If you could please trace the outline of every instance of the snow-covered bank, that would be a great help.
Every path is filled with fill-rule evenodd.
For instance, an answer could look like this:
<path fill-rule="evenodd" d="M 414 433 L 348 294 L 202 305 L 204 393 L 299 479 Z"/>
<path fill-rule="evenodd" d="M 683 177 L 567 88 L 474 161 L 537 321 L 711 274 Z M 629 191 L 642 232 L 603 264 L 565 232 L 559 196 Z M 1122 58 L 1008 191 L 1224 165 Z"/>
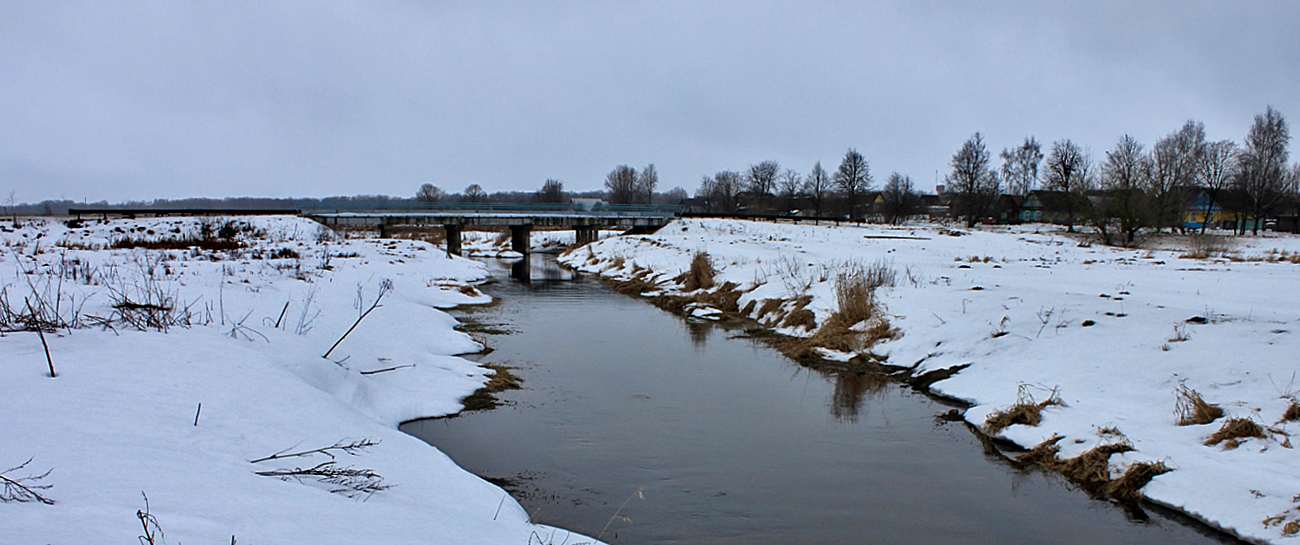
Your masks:
<path fill-rule="evenodd" d="M 59 302 L 58 315 L 73 325 L 44 333 L 58 378 L 49 378 L 42 340 L 33 332 L 10 332 L 0 337 L 0 431 L 0 471 L 32 460 L 27 467 L 4 474 L 11 479 L 51 474 L 27 483 L 56 504 L 0 502 L 0 543 L 128 543 L 143 533 L 136 511 L 147 507 L 171 543 L 301 543 L 471 543 L 590 542 L 587 538 L 528 523 L 528 515 L 500 489 L 460 469 L 437 450 L 396 430 L 402 420 L 458 412 L 460 399 L 485 383 L 484 369 L 454 355 L 479 349 L 441 308 L 489 301 L 472 286 L 487 276 L 483 266 L 420 242 L 369 239 L 337 240 L 311 222 L 296 218 L 232 218 L 220 221 L 187 218 L 89 221 L 78 229 L 39 219 L 0 229 L 0 279 L 11 317 L 28 314 L 24 301 Z M 371 469 L 376 477 L 354 477 L 352 483 L 392 486 L 370 494 L 307 477 L 285 480 L 255 473 L 309 467 L 332 461 L 336 468 Z M 233 242 L 234 250 L 105 249 L 113 242 L 186 237 Z M 176 323 L 163 332 L 135 330 L 122 317 L 133 310 L 147 312 L 149 303 L 168 308 Z M 366 449 L 249 463 L 278 452 L 292 453 L 363 440 L 378 443 Z M 323 355 L 389 285 L 378 306 L 324 359 Z"/>
<path fill-rule="evenodd" d="M 807 336 L 814 332 L 789 317 L 803 308 L 822 325 L 835 311 L 835 274 L 853 264 L 884 263 L 897 272 L 896 284 L 877 293 L 899 335 L 870 349 L 893 365 L 916 366 L 917 373 L 971 364 L 932 389 L 973 403 L 964 417 L 976 426 L 1028 396 L 1041 403 L 1055 392 L 1065 404 L 1046 408 L 1039 426 L 1013 425 L 998 433 L 1029 448 L 1059 435 L 1060 458 L 1074 458 L 1097 446 L 1129 443 L 1134 450 L 1110 456 L 1112 478 L 1138 462 L 1160 462 L 1174 470 L 1158 476 L 1141 490 L 1145 495 L 1248 538 L 1289 543 L 1300 526 L 1300 460 L 1288 437 L 1298 426 L 1284 419 L 1300 391 L 1295 375 L 1300 319 L 1300 266 L 1294 263 L 1300 239 L 1284 236 L 1239 239 L 1226 257 L 1193 259 L 1172 241 L 1169 249 L 1131 250 L 1085 245 L 1049 226 L 952 231 L 936 227 L 817 226 L 685 219 L 650 235 L 606 239 L 564 256 L 561 260 L 582 270 L 651 286 L 648 295 L 683 294 L 682 279 L 695 253 L 707 252 L 720 270 L 715 280 L 742 292 L 734 308 L 785 334 Z M 1227 413 L 1210 424 L 1178 426 L 1175 411 L 1180 385 L 1192 389 Z M 1229 418 L 1249 419 L 1263 428 L 1265 438 L 1244 438 L 1234 447 L 1204 444 Z M 695 316 L 708 317 L 717 312 L 706 305 L 687 309 Z"/>

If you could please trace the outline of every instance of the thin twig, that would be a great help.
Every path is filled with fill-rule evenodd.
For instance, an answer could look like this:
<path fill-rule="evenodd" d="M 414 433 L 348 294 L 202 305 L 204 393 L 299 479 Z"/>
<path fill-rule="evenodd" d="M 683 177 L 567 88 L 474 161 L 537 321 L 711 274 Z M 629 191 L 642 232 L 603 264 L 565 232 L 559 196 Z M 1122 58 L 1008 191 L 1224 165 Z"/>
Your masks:
<path fill-rule="evenodd" d="M 51 378 L 56 378 L 57 376 L 48 347 L 46 340 L 43 334 L 43 329 L 42 325 L 38 323 L 35 328 L 41 341 L 46 356 Z M 35 317 L 35 311 L 33 311 L 29 300 L 25 299 L 25 302 L 30 313 Z"/>
<path fill-rule="evenodd" d="M 360 374 L 363 375 L 371 375 L 395 370 L 405 368 L 412 368 L 416 366 L 413 364 L 408 364 L 406 365 L 401 365 L 382 369 L 367 371 L 361 371 Z"/>
<path fill-rule="evenodd" d="M 16 467 L 0 472 L 0 483 L 3 483 L 3 489 L 0 493 L 0 501 L 7 502 L 13 501 L 20 502 L 28 502 L 35 501 L 47 505 L 54 505 L 55 501 L 40 494 L 37 490 L 47 490 L 53 485 L 35 483 L 47 477 L 53 470 L 48 470 L 43 474 L 25 477 L 9 478 L 4 475 L 25 468 L 33 459 L 29 458 L 28 460 Z"/>
<path fill-rule="evenodd" d="M 361 440 L 348 443 L 340 441 L 331 446 L 292 453 L 287 453 L 291 448 L 280 451 L 272 455 L 250 461 L 250 463 L 258 463 L 271 460 L 295 457 L 304 457 L 316 454 L 323 454 L 328 456 L 332 459 L 336 457 L 329 451 L 334 450 L 342 451 L 355 456 L 362 450 L 378 445 L 380 441 L 372 441 L 368 439 Z"/>
<path fill-rule="evenodd" d="M 285 314 L 290 303 L 291 302 L 287 300 L 275 324 L 274 328 L 279 329 L 282 320 Z"/>
<path fill-rule="evenodd" d="M 331 353 L 361 322 L 369 313 L 380 306 L 380 302 L 386 293 L 393 288 L 390 280 L 385 280 L 381 282 L 378 296 L 372 305 L 360 315 L 356 321 L 331 347 L 322 357 L 327 359 Z"/>

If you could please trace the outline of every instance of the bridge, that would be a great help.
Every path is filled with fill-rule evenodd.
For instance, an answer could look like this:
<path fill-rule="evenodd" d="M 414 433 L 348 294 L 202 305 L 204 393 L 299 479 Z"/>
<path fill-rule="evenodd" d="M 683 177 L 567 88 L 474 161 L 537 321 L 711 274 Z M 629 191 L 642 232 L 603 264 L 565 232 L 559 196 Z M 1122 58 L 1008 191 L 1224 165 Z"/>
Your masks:
<path fill-rule="evenodd" d="M 383 238 L 396 226 L 440 226 L 445 230 L 448 253 L 461 254 L 462 231 L 467 227 L 507 227 L 511 232 L 512 250 L 525 254 L 529 253 L 531 231 L 534 227 L 571 228 L 576 232 L 578 245 L 596 241 L 600 228 L 616 228 L 636 232 L 652 232 L 681 216 L 683 207 L 675 205 L 612 205 L 584 200 L 573 204 L 425 203 L 407 201 L 383 201 L 310 204 L 291 209 L 165 208 L 72 208 L 68 213 L 80 219 L 83 215 L 108 217 L 112 216 L 223 215 L 297 215 L 308 218 L 330 227 L 377 229 Z"/>
<path fill-rule="evenodd" d="M 372 203 L 338 203 L 302 209 L 299 214 L 331 227 L 375 228 L 383 238 L 395 226 L 441 226 L 446 234 L 447 252 L 460 255 L 462 232 L 466 227 L 507 227 L 511 234 L 511 249 L 523 254 L 529 253 L 531 231 L 534 227 L 571 228 L 575 231 L 578 245 L 596 241 L 600 228 L 616 228 L 636 232 L 653 232 L 681 215 L 682 207 L 674 205 L 610 205 L 602 203 L 548 204 L 433 204 L 396 201 Z"/>

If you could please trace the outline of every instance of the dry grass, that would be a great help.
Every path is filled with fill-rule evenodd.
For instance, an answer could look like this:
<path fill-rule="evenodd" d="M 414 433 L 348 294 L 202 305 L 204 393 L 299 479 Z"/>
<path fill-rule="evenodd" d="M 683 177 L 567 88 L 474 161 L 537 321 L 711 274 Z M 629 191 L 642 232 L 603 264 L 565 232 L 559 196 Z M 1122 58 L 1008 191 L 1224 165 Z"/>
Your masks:
<path fill-rule="evenodd" d="M 1016 457 L 1015 461 L 1022 466 L 1033 465 L 1039 465 L 1053 470 L 1060 462 L 1058 455 L 1061 447 L 1057 444 L 1065 437 L 1060 435 L 1053 435 L 1052 437 L 1029 450 L 1027 452 Z"/>
<path fill-rule="evenodd" d="M 1282 420 L 1285 422 L 1300 421 L 1300 401 L 1292 400 L 1284 414 Z"/>
<path fill-rule="evenodd" d="M 1131 465 L 1122 476 L 1109 482 L 1105 488 L 1105 492 L 1108 496 L 1123 501 L 1137 501 L 1143 497 L 1140 490 L 1156 476 L 1169 472 L 1172 470 L 1162 462 L 1138 462 Z"/>
<path fill-rule="evenodd" d="M 1006 409 L 992 413 L 987 418 L 983 429 L 990 435 L 995 435 L 1012 425 L 1018 425 L 1037 426 L 1042 421 L 1042 411 L 1049 406 L 1065 406 L 1055 388 L 1051 390 L 1047 399 L 1041 402 L 1035 401 L 1026 384 L 1020 384 L 1017 402 Z"/>
<path fill-rule="evenodd" d="M 808 330 L 814 329 L 816 325 L 815 313 L 805 308 L 800 307 L 787 314 L 785 318 L 780 325 L 785 328 L 798 327 Z"/>
<path fill-rule="evenodd" d="M 482 366 L 495 372 L 488 377 L 487 383 L 472 394 L 461 400 L 465 412 L 492 409 L 502 404 L 493 394 L 515 389 L 521 389 L 523 380 L 511 373 L 510 368 L 499 364 L 486 364 Z"/>
<path fill-rule="evenodd" d="M 760 320 L 767 315 L 775 311 L 778 311 L 785 302 L 783 299 L 764 299 L 762 304 L 759 308 L 756 318 Z"/>
<path fill-rule="evenodd" d="M 1134 451 L 1132 445 L 1126 442 L 1111 443 L 1099 445 L 1074 458 L 1065 461 L 1057 470 L 1066 477 L 1086 490 L 1095 493 L 1104 493 L 1107 485 L 1111 482 L 1109 460 L 1112 455 L 1127 452 Z"/>
<path fill-rule="evenodd" d="M 1266 438 L 1265 431 L 1262 426 L 1252 420 L 1245 418 L 1231 418 L 1225 422 L 1221 428 L 1209 437 L 1205 443 L 1206 446 L 1213 446 L 1223 443 L 1225 449 L 1232 449 L 1242 444 L 1246 438 Z"/>
<path fill-rule="evenodd" d="M 1178 418 L 1177 424 L 1181 426 L 1192 425 L 1201 425 L 1208 424 L 1222 417 L 1224 413 L 1222 409 L 1205 401 L 1199 393 L 1181 383 L 1176 391 L 1177 401 L 1176 399 L 1175 414 Z"/>
<path fill-rule="evenodd" d="M 869 283 L 869 279 L 859 271 L 850 271 L 841 272 L 836 276 L 834 290 L 835 297 L 838 309 L 836 316 L 848 326 L 852 325 L 871 318 L 876 312 L 876 303 L 874 295 L 874 287 Z"/>
<path fill-rule="evenodd" d="M 711 257 L 707 252 L 697 251 L 692 258 L 689 269 L 683 276 L 679 277 L 685 291 L 695 291 L 701 289 L 711 289 L 715 284 L 714 280 L 717 272 Z"/>
<path fill-rule="evenodd" d="M 1015 458 L 1015 462 L 1021 466 L 1036 465 L 1059 473 L 1094 496 L 1106 496 L 1122 501 L 1137 501 L 1143 497 L 1140 491 L 1155 476 L 1169 472 L 1170 468 L 1161 462 L 1138 462 L 1133 464 L 1119 478 L 1111 479 L 1109 459 L 1115 454 L 1134 451 L 1132 445 L 1126 441 L 1101 444 L 1072 459 L 1062 460 L 1058 457 L 1063 436 L 1055 435 L 1027 452 Z"/>

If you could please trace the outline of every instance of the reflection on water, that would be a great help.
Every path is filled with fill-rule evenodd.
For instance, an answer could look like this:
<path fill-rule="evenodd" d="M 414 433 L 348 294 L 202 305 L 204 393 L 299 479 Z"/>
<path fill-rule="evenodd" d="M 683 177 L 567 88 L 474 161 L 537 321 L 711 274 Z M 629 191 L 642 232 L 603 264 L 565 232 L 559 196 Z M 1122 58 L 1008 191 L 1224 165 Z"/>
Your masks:
<path fill-rule="evenodd" d="M 697 351 L 701 351 L 707 347 L 707 342 L 715 326 L 711 323 L 703 320 L 695 319 L 685 319 L 683 322 L 692 345 Z"/>
<path fill-rule="evenodd" d="M 616 543 L 1206 543 L 1212 540 L 1183 525 L 1157 517 L 1145 525 L 1129 522 L 1120 508 L 1086 498 L 1053 475 L 1018 471 L 984 457 L 985 447 L 959 423 L 936 422 L 935 415 L 949 408 L 872 374 L 813 370 L 799 367 L 757 342 L 730 338 L 723 325 L 683 320 L 636 299 L 615 293 L 593 279 L 557 281 L 565 272 L 544 256 L 534 256 L 527 265 L 531 283 L 501 282 L 486 288 L 501 304 L 461 311 L 482 323 L 507 324 L 512 334 L 492 337 L 493 351 L 481 361 L 512 366 L 526 388 L 501 395 L 505 407 L 448 418 L 408 422 L 401 429 L 435 445 L 468 470 L 504 486 L 540 522 L 575 530 Z M 516 267 L 507 264 L 500 272 L 513 275 Z"/>
<path fill-rule="evenodd" d="M 832 396 L 831 413 L 837 420 L 847 420 L 852 423 L 857 423 L 864 399 L 881 395 L 889 387 L 895 385 L 883 375 L 850 371 L 826 372 L 833 377 L 834 387 Z"/>

